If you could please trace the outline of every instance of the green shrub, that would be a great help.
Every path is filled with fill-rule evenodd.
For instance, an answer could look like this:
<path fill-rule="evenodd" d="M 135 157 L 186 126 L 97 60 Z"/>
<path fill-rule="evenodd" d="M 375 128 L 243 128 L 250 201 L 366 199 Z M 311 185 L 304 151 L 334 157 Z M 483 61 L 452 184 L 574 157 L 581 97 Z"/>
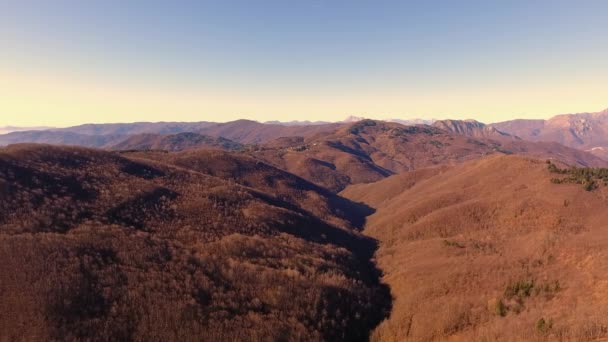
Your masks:
<path fill-rule="evenodd" d="M 553 321 L 552 319 L 548 319 L 550 320 L 546 322 L 544 318 L 540 318 L 537 322 L 536 325 L 536 329 L 541 333 L 545 333 L 553 327 Z"/>
<path fill-rule="evenodd" d="M 495 313 L 500 316 L 503 317 L 505 316 L 507 312 L 507 308 L 501 299 L 496 302 L 495 311 Z"/>
<path fill-rule="evenodd" d="M 448 247 L 454 247 L 461 248 L 465 248 L 465 246 L 461 244 L 456 241 L 448 240 L 443 240 L 443 244 Z"/>
<path fill-rule="evenodd" d="M 550 161 L 547 161 L 549 172 L 564 175 L 568 177 L 562 178 L 552 178 L 551 182 L 555 184 L 572 183 L 581 184 L 586 191 L 591 191 L 598 188 L 598 181 L 602 182 L 605 186 L 608 185 L 608 168 L 587 168 L 572 167 L 565 169 L 560 169 Z"/>
<path fill-rule="evenodd" d="M 583 188 L 587 191 L 591 191 L 598 187 L 597 186 L 595 182 L 591 180 L 587 180 L 583 185 Z"/>
<path fill-rule="evenodd" d="M 536 326 L 537 330 L 541 332 L 545 332 L 546 327 L 546 323 L 543 317 L 537 321 Z"/>
<path fill-rule="evenodd" d="M 520 297 L 529 297 L 535 285 L 533 280 L 524 280 L 508 285 L 505 291 L 505 297 L 510 298 L 515 296 Z"/>
<path fill-rule="evenodd" d="M 441 142 L 436 140 L 431 140 L 429 143 L 434 146 L 438 148 L 440 148 L 444 146 L 445 145 Z"/>

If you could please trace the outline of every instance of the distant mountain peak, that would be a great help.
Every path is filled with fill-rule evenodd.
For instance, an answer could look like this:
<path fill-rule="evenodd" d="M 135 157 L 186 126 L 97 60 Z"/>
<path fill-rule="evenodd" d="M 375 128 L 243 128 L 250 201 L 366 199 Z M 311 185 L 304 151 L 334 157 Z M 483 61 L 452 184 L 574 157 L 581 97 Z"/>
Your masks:
<path fill-rule="evenodd" d="M 608 147 L 608 108 L 602 111 L 593 113 L 589 112 L 557 115 L 545 120 L 513 120 L 495 124 L 497 128 L 509 133 L 514 134 L 526 140 L 535 141 L 556 142 L 566 146 L 577 148 L 584 150 L 589 150 L 595 147 Z M 606 154 L 601 154 L 601 158 L 606 158 Z M 595 149 L 594 153 L 601 150 Z"/>
<path fill-rule="evenodd" d="M 364 120 L 368 119 L 368 118 L 360 116 L 349 115 L 343 122 L 347 123 L 351 122 L 355 122 Z"/>
<path fill-rule="evenodd" d="M 326 121 L 311 121 L 307 120 L 303 121 L 296 120 L 290 121 L 284 121 L 275 120 L 271 121 L 265 121 L 264 124 L 280 125 L 287 126 L 302 126 L 319 125 L 330 124 L 330 122 Z"/>
<path fill-rule="evenodd" d="M 436 121 L 438 120 L 434 119 L 423 119 L 419 118 L 407 119 L 396 119 L 392 118 L 394 119 L 386 119 L 385 121 L 397 123 L 408 126 L 413 125 L 431 125 Z"/>

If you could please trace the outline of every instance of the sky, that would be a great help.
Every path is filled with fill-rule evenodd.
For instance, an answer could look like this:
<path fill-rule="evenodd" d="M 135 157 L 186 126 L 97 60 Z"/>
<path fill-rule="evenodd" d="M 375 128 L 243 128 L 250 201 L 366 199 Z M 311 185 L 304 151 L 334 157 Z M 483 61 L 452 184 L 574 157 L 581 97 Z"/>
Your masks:
<path fill-rule="evenodd" d="M 489 123 L 518 118 L 544 118 L 563 113 L 598 111 L 608 107 L 608 1 L 519 0 L 499 1 L 444 0 L 408 1 L 308 0 L 134 1 L 0 0 L 0 125 L 29 126 L 66 126 L 92 122 L 177 121 L 227 121 L 242 118 L 257 120 L 310 120 L 339 121 L 350 115 L 374 118 L 472 118 Z"/>

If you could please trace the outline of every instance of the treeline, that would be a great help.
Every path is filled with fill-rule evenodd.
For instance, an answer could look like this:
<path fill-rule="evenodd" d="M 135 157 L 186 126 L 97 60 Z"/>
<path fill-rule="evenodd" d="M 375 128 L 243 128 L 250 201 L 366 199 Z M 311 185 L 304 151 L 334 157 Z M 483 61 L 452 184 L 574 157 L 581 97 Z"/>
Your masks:
<path fill-rule="evenodd" d="M 581 184 L 586 191 L 591 191 L 595 189 L 600 185 L 608 186 L 608 168 L 595 168 L 585 167 L 583 168 L 574 166 L 567 168 L 560 168 L 549 160 L 547 160 L 548 170 L 553 173 L 566 176 L 561 178 L 552 178 L 550 182 L 557 184 L 572 183 Z"/>

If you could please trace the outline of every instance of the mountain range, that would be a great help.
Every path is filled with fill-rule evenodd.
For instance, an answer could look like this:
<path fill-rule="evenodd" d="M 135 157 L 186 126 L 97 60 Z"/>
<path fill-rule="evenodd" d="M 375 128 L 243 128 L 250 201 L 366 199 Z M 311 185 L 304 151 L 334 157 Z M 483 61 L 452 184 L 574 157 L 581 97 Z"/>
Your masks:
<path fill-rule="evenodd" d="M 488 125 L 474 120 L 441 120 L 408 123 L 363 119 L 337 123 L 263 123 L 247 120 L 229 122 L 98 124 L 1 134 L 0 171 L 0 340 L 361 341 L 590 341 L 608 338 L 607 289 L 608 162 L 600 151 L 608 113 L 562 115 L 545 121 L 521 120 Z"/>
<path fill-rule="evenodd" d="M 9 133 L 14 132 L 26 131 L 39 130 L 45 130 L 52 129 L 52 127 L 47 127 L 43 126 L 37 127 L 26 127 L 6 126 L 0 126 L 0 135 Z"/>
<path fill-rule="evenodd" d="M 514 120 L 491 124 L 496 128 L 507 133 L 515 135 L 523 139 L 531 141 L 547 141 L 556 142 L 566 146 L 586 150 L 605 158 L 608 156 L 608 109 L 600 112 L 590 113 L 568 114 L 558 115 L 546 120 Z"/>
<path fill-rule="evenodd" d="M 263 144 L 282 137 L 302 136 L 307 138 L 333 132 L 343 126 L 368 119 L 362 117 L 350 116 L 343 121 L 335 123 L 302 121 L 283 122 L 275 121 L 261 123 L 249 120 L 239 120 L 225 123 L 203 122 L 174 122 L 103 124 L 88 124 L 64 128 L 47 128 L 43 127 L 27 128 L 5 127 L 0 132 L 10 132 L 0 135 L 0 146 L 18 143 L 30 142 L 60 144 L 105 148 L 111 148 L 138 134 L 148 134 L 167 135 L 183 133 L 193 133 L 213 137 L 221 137 L 242 144 Z M 522 119 L 486 124 L 473 120 L 432 120 L 414 119 L 410 120 L 390 119 L 384 122 L 396 123 L 406 126 L 427 125 L 451 132 L 475 138 L 485 138 L 499 140 L 524 140 L 534 142 L 554 142 L 565 146 L 588 151 L 602 158 L 608 158 L 608 109 L 601 112 L 557 115 L 547 120 L 530 120 Z"/>

